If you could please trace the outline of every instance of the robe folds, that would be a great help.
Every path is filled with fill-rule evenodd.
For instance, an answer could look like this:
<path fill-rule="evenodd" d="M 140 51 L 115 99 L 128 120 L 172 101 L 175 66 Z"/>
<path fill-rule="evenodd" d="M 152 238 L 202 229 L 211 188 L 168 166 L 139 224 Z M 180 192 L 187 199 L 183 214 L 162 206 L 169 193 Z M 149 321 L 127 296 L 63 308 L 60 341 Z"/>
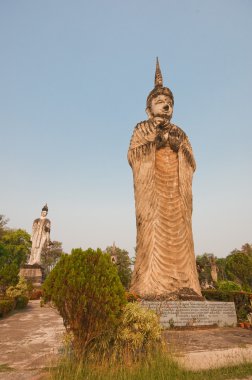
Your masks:
<path fill-rule="evenodd" d="M 140 123 L 135 127 L 128 152 L 128 160 L 133 172 L 137 234 L 136 259 L 131 286 L 131 290 L 141 296 L 157 296 L 167 294 L 183 288 L 193 289 L 197 294 L 201 294 L 196 266 L 192 230 L 192 181 L 193 173 L 196 167 L 191 146 L 186 134 L 177 126 L 170 124 L 171 129 L 181 136 L 178 149 L 174 149 L 168 138 L 163 146 L 157 147 L 157 123 L 151 119 Z"/>
<path fill-rule="evenodd" d="M 43 250 L 43 249 L 47 248 L 50 242 L 50 233 L 51 223 L 49 219 L 45 218 L 39 218 L 33 221 L 32 234 L 31 238 L 32 242 L 32 246 L 31 253 L 28 264 L 31 265 L 37 264 L 41 265 L 41 254 Z"/>

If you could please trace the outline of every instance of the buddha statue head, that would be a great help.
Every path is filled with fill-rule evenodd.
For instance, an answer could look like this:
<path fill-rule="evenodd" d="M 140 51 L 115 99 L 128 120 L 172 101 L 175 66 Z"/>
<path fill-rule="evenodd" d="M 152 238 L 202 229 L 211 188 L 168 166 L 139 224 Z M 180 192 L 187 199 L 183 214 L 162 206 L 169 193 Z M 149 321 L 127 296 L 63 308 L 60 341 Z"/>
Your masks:
<path fill-rule="evenodd" d="M 156 65 L 155 80 L 155 86 L 153 90 L 149 94 L 147 98 L 146 111 L 149 118 L 157 117 L 161 117 L 170 120 L 172 116 L 173 111 L 174 101 L 173 94 L 169 88 L 163 86 L 163 82 L 162 75 L 159 64 L 158 57 L 157 59 Z"/>
<path fill-rule="evenodd" d="M 48 212 L 48 208 L 47 203 L 42 209 L 41 213 L 41 217 L 44 218 L 46 217 Z"/>

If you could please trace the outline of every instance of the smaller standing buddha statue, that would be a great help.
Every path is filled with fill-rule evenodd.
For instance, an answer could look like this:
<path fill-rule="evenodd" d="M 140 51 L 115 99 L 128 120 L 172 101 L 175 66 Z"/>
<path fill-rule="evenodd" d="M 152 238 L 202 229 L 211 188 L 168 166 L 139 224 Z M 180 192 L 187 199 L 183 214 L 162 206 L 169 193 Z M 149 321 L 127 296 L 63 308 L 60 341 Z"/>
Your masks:
<path fill-rule="evenodd" d="M 34 220 L 32 229 L 32 233 L 31 237 L 32 243 L 31 253 L 28 264 L 32 265 L 36 264 L 41 265 L 41 254 L 43 250 L 49 246 L 50 242 L 50 232 L 51 224 L 50 220 L 46 218 L 46 217 L 48 213 L 48 208 L 47 203 L 42 209 L 41 215 L 40 218 Z"/>

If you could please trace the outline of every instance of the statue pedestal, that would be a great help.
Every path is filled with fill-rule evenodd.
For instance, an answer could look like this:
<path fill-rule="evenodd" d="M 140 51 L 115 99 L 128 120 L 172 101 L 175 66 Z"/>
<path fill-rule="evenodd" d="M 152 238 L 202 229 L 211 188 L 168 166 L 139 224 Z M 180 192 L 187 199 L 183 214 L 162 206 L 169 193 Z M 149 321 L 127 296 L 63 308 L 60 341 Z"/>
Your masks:
<path fill-rule="evenodd" d="M 19 275 L 23 277 L 35 287 L 41 287 L 42 284 L 44 279 L 44 272 L 42 267 L 38 264 L 35 264 L 31 265 L 27 264 L 20 268 L 20 270 Z"/>
<path fill-rule="evenodd" d="M 141 303 L 143 306 L 155 311 L 160 317 L 160 322 L 163 328 L 205 326 L 217 326 L 221 327 L 228 326 L 237 326 L 237 317 L 234 302 L 221 302 L 199 301 L 155 301 L 142 300 Z"/>

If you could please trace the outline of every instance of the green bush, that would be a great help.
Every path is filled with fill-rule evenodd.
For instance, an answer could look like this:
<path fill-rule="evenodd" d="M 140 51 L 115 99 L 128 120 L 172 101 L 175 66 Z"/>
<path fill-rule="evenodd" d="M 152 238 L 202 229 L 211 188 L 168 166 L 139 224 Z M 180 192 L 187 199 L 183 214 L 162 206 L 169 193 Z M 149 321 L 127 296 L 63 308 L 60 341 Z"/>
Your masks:
<path fill-rule="evenodd" d="M 15 308 L 15 300 L 13 299 L 0 299 L 0 317 L 3 317 L 10 312 Z"/>
<path fill-rule="evenodd" d="M 222 280 L 217 283 L 218 289 L 218 290 L 226 292 L 235 291 L 241 291 L 242 289 L 240 285 L 232 281 Z"/>
<path fill-rule="evenodd" d="M 25 278 L 21 276 L 19 278 L 19 282 L 14 286 L 10 286 L 6 291 L 6 295 L 10 298 L 16 298 L 20 296 L 25 296 L 27 297 L 29 293 L 29 287 L 27 282 Z"/>
<path fill-rule="evenodd" d="M 155 312 L 141 306 L 138 302 L 126 304 L 121 315 L 119 324 L 113 329 L 112 329 L 106 334 L 101 335 L 100 339 L 96 342 L 95 346 L 91 346 L 87 358 L 97 362 L 98 360 L 115 365 L 119 363 L 129 365 L 142 359 L 153 358 L 163 347 L 161 336 L 161 328 L 158 317 Z"/>
<path fill-rule="evenodd" d="M 16 307 L 14 308 L 18 309 L 22 309 L 26 307 L 29 301 L 29 297 L 21 295 L 17 297 L 16 300 Z"/>
<path fill-rule="evenodd" d="M 17 309 L 21 309 L 26 307 L 29 301 L 29 286 L 27 282 L 24 277 L 20 276 L 18 284 L 14 286 L 10 286 L 6 291 L 6 295 L 11 299 L 15 300 L 15 308 Z"/>
<path fill-rule="evenodd" d="M 84 251 L 81 249 L 73 249 L 71 255 L 64 254 L 53 270 L 49 274 L 43 286 L 44 295 L 43 298 L 44 302 L 51 302 L 55 305 L 63 319 L 64 324 L 67 330 L 73 334 L 73 348 L 78 356 L 82 353 L 87 351 L 89 346 L 93 344 L 100 336 L 118 324 L 122 308 L 126 301 L 123 287 L 118 276 L 117 271 L 112 263 L 109 255 L 105 254 L 99 249 L 95 251 L 91 249 Z"/>
<path fill-rule="evenodd" d="M 128 361 L 135 361 L 142 357 L 153 353 L 156 349 L 160 348 L 161 340 L 161 326 L 157 314 L 153 311 L 145 308 L 138 303 L 129 303 L 125 306 L 116 334 L 114 345 L 114 353 L 115 357 L 124 358 Z"/>
<path fill-rule="evenodd" d="M 4 232 L 2 229 L 0 244 L 0 293 L 5 294 L 7 288 L 11 286 L 15 286 L 18 282 L 19 278 L 18 276 L 19 270 L 21 265 L 25 263 L 29 254 L 30 239 L 30 235 L 25 231 L 20 229 L 16 230 L 12 229 L 4 229 Z"/>

